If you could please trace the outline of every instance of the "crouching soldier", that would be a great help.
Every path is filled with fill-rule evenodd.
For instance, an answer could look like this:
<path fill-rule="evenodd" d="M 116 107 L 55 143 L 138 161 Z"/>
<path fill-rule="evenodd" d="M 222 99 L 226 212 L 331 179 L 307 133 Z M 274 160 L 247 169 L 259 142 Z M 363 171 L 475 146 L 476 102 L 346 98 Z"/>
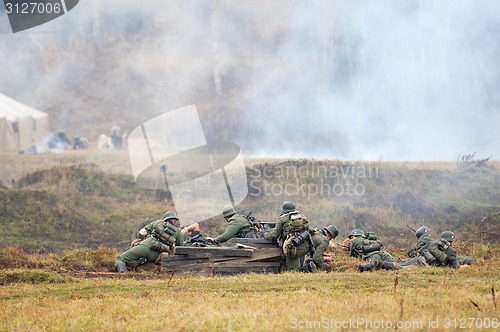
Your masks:
<path fill-rule="evenodd" d="M 173 250 L 174 245 L 182 246 L 183 242 L 180 229 L 174 226 L 179 220 L 175 212 L 167 211 L 164 215 L 163 220 L 158 220 L 154 221 L 145 227 L 145 228 L 151 235 L 123 253 L 116 257 L 115 266 L 117 272 L 127 272 L 129 268 L 134 268 L 139 265 L 149 262 L 153 262 L 158 263 L 162 256 L 166 255 Z"/>
<path fill-rule="evenodd" d="M 283 203 L 282 208 L 282 212 L 279 217 L 275 227 L 269 232 L 264 235 L 266 239 L 278 242 L 278 246 L 281 248 L 286 261 L 286 267 L 288 271 L 299 271 L 301 266 L 301 260 L 310 252 L 312 244 L 311 245 L 309 230 L 309 226 L 307 218 L 297 210 L 294 203 L 288 201 Z"/>
<path fill-rule="evenodd" d="M 223 208 L 222 214 L 228 225 L 224 233 L 219 235 L 215 239 L 211 237 L 205 237 L 205 239 L 209 241 L 213 241 L 215 244 L 219 244 L 225 242 L 234 237 L 241 238 L 255 238 L 255 232 L 251 222 L 246 218 L 236 213 L 235 209 L 231 206 L 227 206 Z"/>
<path fill-rule="evenodd" d="M 327 262 L 333 261 L 333 257 L 326 255 L 325 254 L 330 242 L 330 240 L 335 239 L 339 232 L 337 228 L 334 225 L 330 225 L 320 230 L 318 229 L 314 229 L 310 231 L 311 237 L 312 247 L 314 250 L 309 254 L 310 258 L 306 260 L 305 265 L 303 269 L 314 273 L 318 269 L 324 269 Z"/>
<path fill-rule="evenodd" d="M 436 266 L 446 266 L 454 268 L 459 268 L 461 265 L 466 266 L 473 263 L 475 259 L 465 256 L 457 256 L 457 253 L 453 247 L 455 240 L 454 232 L 446 231 L 441 234 L 441 239 L 438 241 L 431 241 L 426 247 L 426 248 L 430 254 L 425 256 L 426 260 L 429 265 Z"/>
<path fill-rule="evenodd" d="M 377 240 L 377 236 L 373 233 L 369 233 L 365 238 L 365 233 L 359 229 L 354 229 L 350 234 L 351 242 L 349 250 L 350 250 L 350 256 L 359 258 L 369 262 L 370 263 L 358 266 L 359 272 L 378 270 L 378 269 L 395 270 L 401 269 L 400 267 L 394 264 L 394 258 L 388 253 L 381 250 L 382 244 Z"/>

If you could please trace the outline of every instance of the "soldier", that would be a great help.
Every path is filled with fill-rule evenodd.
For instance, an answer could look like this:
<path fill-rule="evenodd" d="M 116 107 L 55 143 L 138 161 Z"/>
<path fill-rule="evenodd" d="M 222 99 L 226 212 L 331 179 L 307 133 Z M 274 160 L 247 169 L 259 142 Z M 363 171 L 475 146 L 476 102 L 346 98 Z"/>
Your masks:
<path fill-rule="evenodd" d="M 301 263 L 301 259 L 310 252 L 311 244 L 308 221 L 306 217 L 296 210 L 295 203 L 288 201 L 283 203 L 282 208 L 282 212 L 278 220 L 274 229 L 264 235 L 264 238 L 274 241 L 278 240 L 278 244 L 286 258 L 286 267 L 288 271 L 299 271 Z"/>
<path fill-rule="evenodd" d="M 118 272 L 126 272 L 128 271 L 127 267 L 133 268 L 147 262 L 153 262 L 158 263 L 160 258 L 160 254 L 167 253 L 171 251 L 175 245 L 182 246 L 183 244 L 182 237 L 180 229 L 174 226 L 179 220 L 175 212 L 167 211 L 164 215 L 163 220 L 156 220 L 144 227 L 144 230 L 152 236 L 146 236 L 145 239 L 138 244 L 116 257 L 115 263 L 115 267 Z"/>
<path fill-rule="evenodd" d="M 320 268 L 325 268 L 325 262 L 329 262 L 334 259 L 330 256 L 325 256 L 324 254 L 329 244 L 330 240 L 335 239 L 339 232 L 337 228 L 332 225 L 330 225 L 320 230 L 316 229 L 311 231 L 311 238 L 314 250 L 314 252 L 310 258 L 312 260 L 312 264 L 306 261 L 306 265 L 307 269 L 311 272 L 315 272 L 315 267 Z"/>
<path fill-rule="evenodd" d="M 454 268 L 458 268 L 462 266 L 460 265 L 467 266 L 473 263 L 475 259 L 465 256 L 458 256 L 453 246 L 455 239 L 454 233 L 450 231 L 444 231 L 441 235 L 440 241 L 431 241 L 426 247 L 432 256 L 431 258 L 426 257 L 427 263 L 434 266 L 448 266 Z"/>
<path fill-rule="evenodd" d="M 211 237 L 205 237 L 205 239 L 209 241 L 213 241 L 215 244 L 219 244 L 225 242 L 234 237 L 241 238 L 255 238 L 255 233 L 252 224 L 248 219 L 236 213 L 235 209 L 231 206 L 227 206 L 223 208 L 222 212 L 224 219 L 229 223 L 224 233 L 216 237 L 215 239 Z"/>
<path fill-rule="evenodd" d="M 416 230 L 415 234 L 418 240 L 416 245 L 415 247 L 408 250 L 408 256 L 414 258 L 412 257 L 417 257 L 418 255 L 419 250 L 423 248 L 429 243 L 432 241 L 432 237 L 430 236 L 429 232 L 431 229 L 426 226 L 422 226 Z"/>
<path fill-rule="evenodd" d="M 382 245 L 377 239 L 375 233 L 370 233 L 368 238 L 365 237 L 365 233 L 359 229 L 354 229 L 350 234 L 349 238 L 352 239 L 350 246 L 350 256 L 360 258 L 370 263 L 358 266 L 358 270 L 361 272 L 381 269 L 394 270 L 400 269 L 400 267 L 394 264 L 394 258 L 389 253 L 380 250 Z"/>

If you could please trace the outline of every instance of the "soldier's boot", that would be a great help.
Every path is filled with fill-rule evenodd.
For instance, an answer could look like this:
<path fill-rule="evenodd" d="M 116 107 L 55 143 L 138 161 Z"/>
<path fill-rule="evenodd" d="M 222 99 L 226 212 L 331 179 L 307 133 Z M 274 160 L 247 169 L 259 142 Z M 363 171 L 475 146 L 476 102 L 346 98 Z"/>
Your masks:
<path fill-rule="evenodd" d="M 460 256 L 458 259 L 460 265 L 469 265 L 473 264 L 476 260 L 476 259 L 470 257 L 464 256 Z"/>
<path fill-rule="evenodd" d="M 125 263 L 121 261 L 119 262 L 115 262 L 116 271 L 121 273 L 126 272 L 128 271 L 126 263 Z"/>
<path fill-rule="evenodd" d="M 398 270 L 402 268 L 391 262 L 387 262 L 379 260 L 375 262 L 376 267 L 377 271 L 378 269 L 393 270 Z"/>
<path fill-rule="evenodd" d="M 311 258 L 306 261 L 306 266 L 308 271 L 312 273 L 317 273 L 317 269 L 318 270 L 316 265 Z"/>
<path fill-rule="evenodd" d="M 140 257 L 140 258 L 136 260 L 132 260 L 128 262 L 126 264 L 128 268 L 134 269 L 138 266 L 145 264 L 147 261 L 148 260 L 144 257 Z"/>
<path fill-rule="evenodd" d="M 374 270 L 375 268 L 375 264 L 374 262 L 370 262 L 370 263 L 359 265 L 357 269 L 360 272 L 365 272 L 369 271 L 370 272 Z"/>
<path fill-rule="evenodd" d="M 169 253 L 167 252 L 162 252 L 162 254 L 161 252 L 155 261 L 155 264 L 161 264 L 162 259 L 169 256 Z"/>

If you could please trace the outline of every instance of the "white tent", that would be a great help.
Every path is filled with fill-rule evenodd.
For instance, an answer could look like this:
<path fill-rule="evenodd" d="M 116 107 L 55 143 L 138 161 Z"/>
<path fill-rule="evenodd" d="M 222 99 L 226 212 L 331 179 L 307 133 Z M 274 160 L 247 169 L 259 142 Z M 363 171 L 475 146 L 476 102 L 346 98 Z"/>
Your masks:
<path fill-rule="evenodd" d="M 0 150 L 28 150 L 34 145 L 40 149 L 45 149 L 45 142 L 49 134 L 48 115 L 44 113 L 14 100 L 0 93 Z"/>

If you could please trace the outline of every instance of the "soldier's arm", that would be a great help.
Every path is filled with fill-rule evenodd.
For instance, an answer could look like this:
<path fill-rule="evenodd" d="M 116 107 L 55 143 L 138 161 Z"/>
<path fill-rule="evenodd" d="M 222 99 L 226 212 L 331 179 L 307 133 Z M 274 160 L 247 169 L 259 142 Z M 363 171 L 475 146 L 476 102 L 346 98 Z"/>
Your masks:
<path fill-rule="evenodd" d="M 351 241 L 350 245 L 349 246 L 350 257 L 353 257 L 360 258 L 360 249 L 356 241 Z"/>
<path fill-rule="evenodd" d="M 283 223 L 281 219 L 279 219 L 274 228 L 270 231 L 264 234 L 264 238 L 268 240 L 274 241 L 281 235 L 283 227 Z"/>
<path fill-rule="evenodd" d="M 149 234 L 151 234 L 154 228 L 154 226 L 160 222 L 162 221 L 156 220 L 152 222 L 147 225 L 141 229 L 141 231 L 144 230 Z"/>
<path fill-rule="evenodd" d="M 460 266 L 460 265 L 457 259 L 456 251 L 452 248 L 451 247 L 446 250 L 446 255 L 447 263 L 450 267 L 455 268 L 459 268 Z"/>
<path fill-rule="evenodd" d="M 176 243 L 175 241 L 176 246 L 183 246 L 185 245 L 182 234 L 180 230 L 179 230 L 175 233 Z"/>
<path fill-rule="evenodd" d="M 219 243 L 225 242 L 234 237 L 238 232 L 241 228 L 235 221 L 236 220 L 231 220 L 228 225 L 224 233 L 218 236 L 214 239 L 214 242 L 218 244 Z"/>
<path fill-rule="evenodd" d="M 325 252 L 328 247 L 329 241 L 325 239 L 320 241 L 319 242 L 316 247 L 315 251 L 312 258 L 314 263 L 319 267 L 323 266 L 325 262 L 323 257 L 323 253 Z"/>

